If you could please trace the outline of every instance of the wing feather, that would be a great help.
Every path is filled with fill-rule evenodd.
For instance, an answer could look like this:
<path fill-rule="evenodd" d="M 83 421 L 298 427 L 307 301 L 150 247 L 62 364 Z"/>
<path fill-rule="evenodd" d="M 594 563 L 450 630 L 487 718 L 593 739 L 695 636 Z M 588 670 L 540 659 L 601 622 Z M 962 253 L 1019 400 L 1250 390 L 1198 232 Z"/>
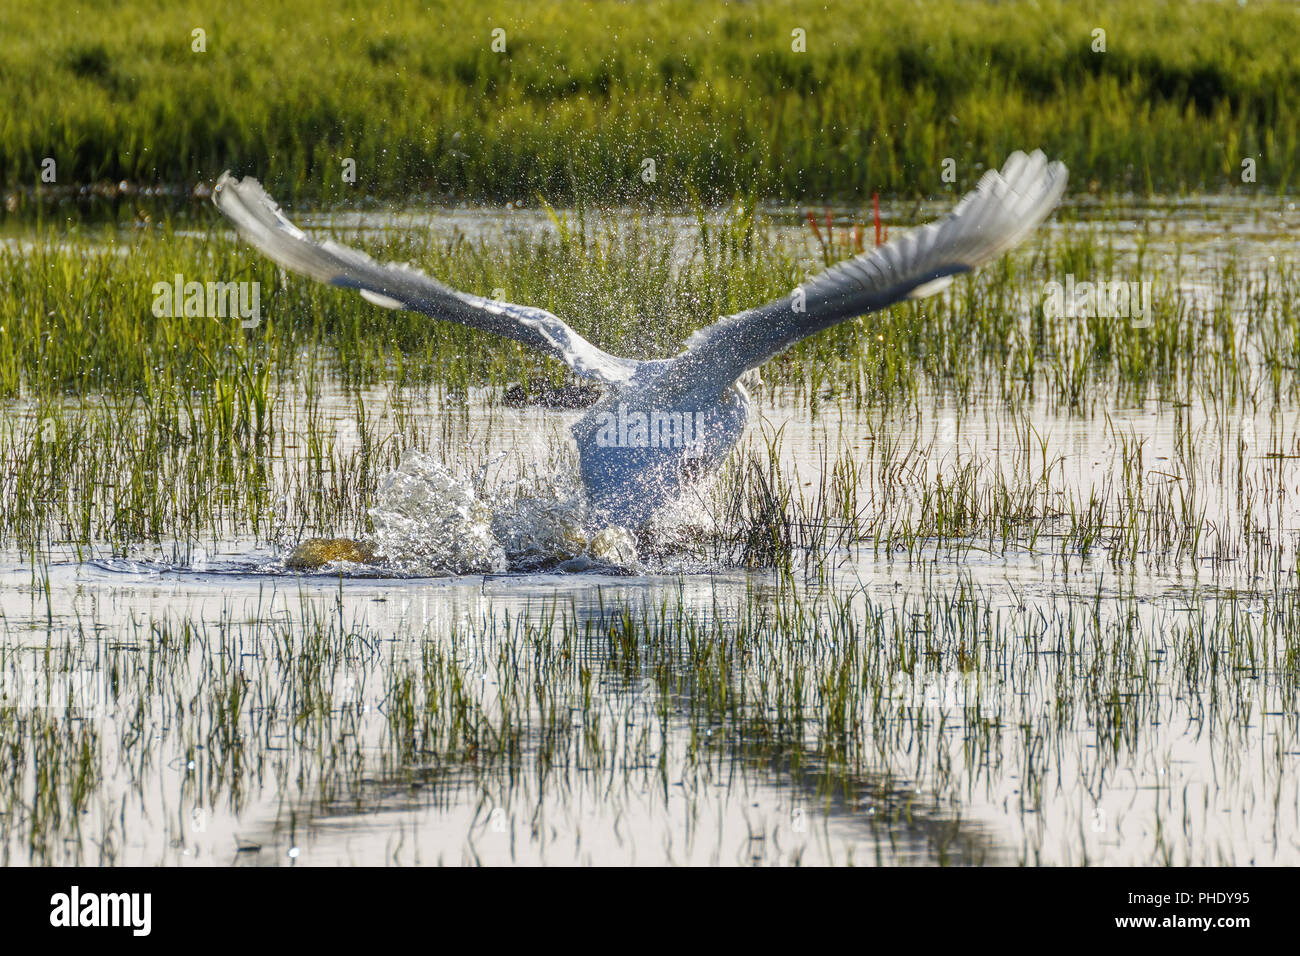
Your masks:
<path fill-rule="evenodd" d="M 945 219 L 923 226 L 872 251 L 840 263 L 811 279 L 791 295 L 721 320 L 691 337 L 686 352 L 672 363 L 670 378 L 677 381 L 674 391 L 685 391 L 706 382 L 726 388 L 747 370 L 759 366 L 795 342 L 846 319 L 876 311 L 903 300 L 934 294 L 950 283 L 953 277 L 990 262 L 1019 243 L 1051 214 L 1064 192 L 1068 175 L 1063 163 L 1049 162 L 1039 150 L 1030 154 L 1012 153 L 1000 173 L 990 169 Z"/>
<path fill-rule="evenodd" d="M 595 347 L 561 320 L 545 310 L 462 293 L 440 283 L 411 266 L 379 263 L 364 253 L 333 241 L 312 239 L 289 220 L 255 179 L 237 180 L 227 172 L 218 179 L 213 195 L 215 204 L 250 244 L 286 269 L 327 284 L 358 290 L 369 301 L 384 308 L 408 310 L 487 331 L 521 342 L 569 365 L 577 374 L 617 386 L 631 379 L 638 363 L 611 355 Z"/>

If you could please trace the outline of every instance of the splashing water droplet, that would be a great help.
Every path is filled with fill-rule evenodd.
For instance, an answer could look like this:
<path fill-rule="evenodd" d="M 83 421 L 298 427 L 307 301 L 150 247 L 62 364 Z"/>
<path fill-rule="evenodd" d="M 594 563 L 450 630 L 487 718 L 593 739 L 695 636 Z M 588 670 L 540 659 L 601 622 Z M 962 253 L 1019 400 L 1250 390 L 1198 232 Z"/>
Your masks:
<path fill-rule="evenodd" d="M 445 466 L 427 454 L 412 452 L 405 456 L 397 469 L 386 477 L 379 488 L 376 505 L 370 510 L 377 555 L 403 573 L 432 576 L 462 573 L 492 573 L 506 570 L 505 552 L 491 532 L 492 510 L 476 497 L 472 483 L 456 479 Z"/>
<path fill-rule="evenodd" d="M 631 570 L 639 565 L 633 533 L 618 527 L 607 527 L 592 535 L 586 527 L 586 505 L 575 475 L 551 475 L 545 480 L 520 481 L 480 498 L 472 480 L 455 476 L 442 463 L 427 454 L 412 451 L 380 485 L 375 506 L 371 509 L 376 559 L 399 573 L 424 576 L 521 571 Z"/>

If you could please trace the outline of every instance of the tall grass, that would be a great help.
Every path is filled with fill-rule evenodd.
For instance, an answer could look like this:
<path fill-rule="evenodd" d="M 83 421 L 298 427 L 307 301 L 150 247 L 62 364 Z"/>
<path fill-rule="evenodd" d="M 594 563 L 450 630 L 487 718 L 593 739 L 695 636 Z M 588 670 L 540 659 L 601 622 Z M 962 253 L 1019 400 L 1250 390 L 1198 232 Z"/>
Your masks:
<path fill-rule="evenodd" d="M 1072 223 L 1059 243 L 1042 239 L 939 296 L 850 322 L 801 343 L 762 369 L 770 384 L 792 387 L 813 409 L 829 395 L 856 403 L 914 400 L 925 387 L 941 386 L 963 403 L 991 397 L 1013 406 L 1045 394 L 1065 408 L 1090 414 L 1116 388 L 1126 399 L 1275 405 L 1296 398 L 1300 349 L 1300 283 L 1292 260 L 1244 261 L 1232 246 L 1185 258 L 1176 246 L 1163 264 L 1120 252 L 1099 226 L 1112 216 L 1104 211 L 1096 224 Z M 329 375 L 350 388 L 389 382 L 463 394 L 470 387 L 566 376 L 564 369 L 513 343 L 419 315 L 378 310 L 354 295 L 289 277 L 219 228 L 199 235 L 164 224 L 142 229 L 43 234 L 32 242 L 0 246 L 0 397 L 44 397 L 91 392 L 138 395 L 153 405 L 215 395 L 256 428 L 277 382 L 325 362 Z M 781 296 L 823 265 L 811 237 L 739 205 L 701 218 L 693 230 L 672 219 L 556 216 L 553 222 L 521 214 L 518 230 L 470 239 L 455 225 L 344 236 L 382 258 L 411 261 L 457 288 L 547 307 L 607 350 L 637 358 L 671 357 L 692 332 L 724 316 Z M 153 285 L 179 274 L 189 280 L 258 282 L 264 322 L 249 330 L 235 320 L 152 315 Z M 1152 307 L 1145 326 L 1125 317 L 1056 315 L 1045 309 L 1045 284 L 1070 274 L 1083 279 L 1150 282 Z M 1181 273 L 1187 260 L 1210 268 L 1200 298 L 1188 296 Z M 836 245 L 832 257 L 851 255 L 851 247 Z"/>
<path fill-rule="evenodd" d="M 1243 188 L 1241 161 L 1257 161 L 1258 184 L 1280 190 L 1294 185 L 1297 155 L 1295 12 L 1288 2 L 1155 4 L 978 1 L 937 7 L 894 0 L 837 0 L 812 7 L 789 0 L 723 9 L 681 0 L 652 4 L 543 0 L 524 9 L 504 2 L 371 5 L 353 0 L 265 5 L 240 0 L 194 10 L 139 0 L 98 11 L 57 2 L 8 12 L 0 65 L 0 91 L 13 106 L 0 117 L 0 182 L 22 209 L 47 157 L 57 161 L 58 185 L 163 183 L 183 187 L 211 181 L 225 166 L 256 173 L 287 198 L 430 195 L 461 199 L 658 201 L 735 196 L 862 199 L 877 190 L 923 196 L 966 187 L 1013 148 L 1038 145 L 1067 162 L 1081 185 L 1107 192 Z M 343 158 L 357 161 L 357 183 L 342 182 Z M 956 160 L 958 183 L 941 180 L 941 163 Z M 194 29 L 206 29 L 206 53 L 191 52 Z M 506 30 L 506 52 L 491 50 L 494 28 Z M 806 30 L 806 53 L 792 51 L 794 29 Z M 656 160 L 655 182 L 641 178 L 646 158 Z M 1105 29 L 1106 52 L 1094 52 L 1096 29 Z"/>

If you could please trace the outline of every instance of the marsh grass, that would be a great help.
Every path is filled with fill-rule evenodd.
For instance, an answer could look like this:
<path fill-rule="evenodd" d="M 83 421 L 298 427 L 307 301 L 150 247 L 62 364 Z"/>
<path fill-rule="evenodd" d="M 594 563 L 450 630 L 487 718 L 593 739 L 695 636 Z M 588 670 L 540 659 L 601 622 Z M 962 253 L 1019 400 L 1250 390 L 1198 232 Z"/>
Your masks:
<path fill-rule="evenodd" d="M 348 2 L 294 2 L 270 8 L 236 0 L 205 16 L 134 1 L 116 12 L 76 11 L 64 3 L 11 12 L 0 72 L 6 102 L 25 104 L 0 126 L 0 168 L 19 216 L 45 205 L 35 187 L 44 157 L 58 162 L 57 209 L 94 183 L 100 204 L 128 214 L 142 197 L 115 184 L 164 184 L 179 197 L 231 166 L 267 179 L 277 195 L 318 198 L 431 196 L 490 201 L 592 199 L 608 202 L 727 200 L 735 196 L 865 200 L 874 192 L 931 196 L 952 189 L 940 179 L 943 158 L 957 159 L 962 189 L 1015 148 L 1040 145 L 1106 193 L 1241 188 L 1241 160 L 1258 160 L 1258 184 L 1282 191 L 1294 185 L 1296 155 L 1294 9 L 1284 1 L 1247 4 L 967 3 L 953 11 L 890 0 L 840 0 L 812 9 L 789 0 L 716 13 L 685 0 L 649 5 L 597 0 L 578 13 L 558 0 L 532 5 L 525 14 L 512 4 L 395 4 L 376 11 Z M 342 183 L 344 157 L 357 161 L 358 183 Z M 191 53 L 191 31 L 207 30 L 207 51 Z M 491 51 L 493 25 L 506 31 L 506 53 Z M 806 30 L 807 53 L 793 53 L 791 30 Z M 642 182 L 642 160 L 657 159 L 656 182 Z M 1106 53 L 1091 49 L 1099 24 L 1107 31 Z"/>
<path fill-rule="evenodd" d="M 1057 405 L 1092 413 L 1099 396 L 1117 388 L 1127 400 L 1272 404 L 1297 397 L 1297 277 L 1292 262 L 1243 262 L 1230 244 L 1207 257 L 1176 250 L 1160 264 L 1117 248 L 1095 225 L 1072 223 L 1064 241 L 1040 244 L 958 284 L 956 291 L 839 326 L 800 344 L 763 368 L 764 378 L 798 387 L 813 409 L 827 394 L 861 404 L 914 398 L 923 385 L 943 385 L 964 403 L 992 398 L 1014 404 L 1046 393 Z M 387 381 L 462 394 L 473 385 L 502 385 L 539 376 L 558 379 L 559 368 L 515 345 L 409 313 L 379 311 L 356 296 L 296 279 L 282 282 L 278 270 L 219 229 L 198 235 L 165 226 L 38 241 L 0 249 L 0 395 L 9 397 L 101 392 L 134 394 L 156 407 L 196 398 L 220 404 L 230 431 L 262 431 L 275 384 L 327 362 L 329 375 L 349 388 Z M 472 239 L 456 228 L 443 232 L 395 227 L 350 238 L 381 257 L 414 263 L 456 287 L 547 307 L 610 351 L 642 359 L 673 355 L 691 333 L 723 316 L 779 297 L 820 268 L 811 240 L 742 204 L 710 215 L 701 210 L 693 232 L 654 216 L 613 217 L 551 212 L 549 220 L 524 219 L 504 235 Z M 264 321 L 251 331 L 230 320 L 154 317 L 152 287 L 177 275 L 189 280 L 258 282 Z M 1152 283 L 1152 308 L 1145 325 L 1117 316 L 1067 317 L 1044 312 L 1044 285 L 1067 275 Z M 1211 273 L 1191 297 L 1184 263 L 1199 264 Z M 941 211 L 915 209 L 921 222 Z"/>
<path fill-rule="evenodd" d="M 436 810 L 468 802 L 481 808 L 466 832 L 438 842 L 451 859 L 475 859 L 475 844 L 508 829 L 512 847 L 494 857 L 565 852 L 540 822 L 596 795 L 612 814 L 587 823 L 588 832 L 649 807 L 672 828 L 666 808 L 684 798 L 688 818 L 707 813 L 720 782 L 776 783 L 843 830 L 834 853 L 961 863 L 1003 860 L 980 829 L 963 825 L 963 804 L 1000 804 L 1012 836 L 1012 859 L 1079 863 L 1110 849 L 1088 826 L 1096 807 L 1108 808 L 1125 859 L 1233 863 L 1235 842 L 1220 839 L 1216 816 L 1249 808 L 1273 817 L 1273 844 L 1251 846 L 1252 857 L 1285 859 L 1294 822 L 1295 689 L 1300 683 L 1300 615 L 1293 588 L 1262 596 L 1196 590 L 1181 609 L 1155 609 L 1099 586 L 1026 603 L 966 580 L 933 581 L 905 597 L 852 588 L 805 589 L 793 578 L 776 576 L 774 590 L 699 606 L 669 593 L 653 603 L 572 606 L 553 601 L 447 628 L 414 616 L 393 630 L 314 597 L 269 615 L 229 608 L 210 621 L 172 613 L 130 625 L 107 644 L 88 633 L 42 654 L 6 640 L 5 673 L 92 673 L 103 693 L 101 720 L 87 721 L 78 700 L 0 703 L 0 737 L 13 769 L 0 788 L 7 861 L 125 863 L 143 826 L 135 793 L 163 779 L 160 859 L 194 843 L 184 824 L 191 805 L 235 815 L 268 789 L 302 821 L 388 806 Z M 1203 806 L 1179 796 L 1179 765 L 1165 749 L 1178 719 L 1196 720 L 1217 743 L 1207 754 L 1220 784 Z M 799 841 L 789 815 L 761 824 L 775 841 Z M 1078 782 L 1065 802 L 1054 795 L 1064 773 Z M 671 842 L 691 847 L 691 824 Z M 1130 797 L 1127 773 L 1147 787 Z"/>

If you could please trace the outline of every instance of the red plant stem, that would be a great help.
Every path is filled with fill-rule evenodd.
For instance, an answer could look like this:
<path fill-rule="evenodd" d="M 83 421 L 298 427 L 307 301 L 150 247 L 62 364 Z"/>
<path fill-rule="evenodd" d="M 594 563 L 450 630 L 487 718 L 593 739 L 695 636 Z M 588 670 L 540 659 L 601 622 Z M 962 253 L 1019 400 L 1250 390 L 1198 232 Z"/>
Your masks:
<path fill-rule="evenodd" d="M 819 228 L 815 214 L 810 210 L 806 212 L 806 217 L 812 230 L 820 245 L 825 245 Z"/>

